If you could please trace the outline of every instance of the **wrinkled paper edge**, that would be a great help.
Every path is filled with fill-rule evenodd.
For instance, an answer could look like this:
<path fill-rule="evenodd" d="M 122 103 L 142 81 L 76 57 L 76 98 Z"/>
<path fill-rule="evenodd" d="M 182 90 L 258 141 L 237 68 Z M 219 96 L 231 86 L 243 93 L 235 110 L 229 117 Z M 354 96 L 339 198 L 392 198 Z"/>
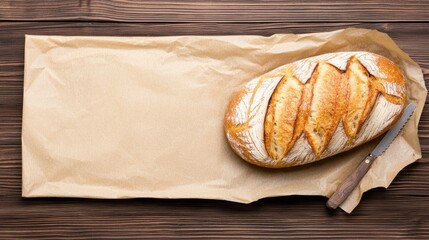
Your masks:
<path fill-rule="evenodd" d="M 401 50 L 395 42 L 385 33 L 375 30 L 359 28 L 348 28 L 334 31 L 302 34 L 275 34 L 265 38 L 296 37 L 302 38 L 307 36 L 316 37 L 320 37 L 321 41 L 326 42 L 330 40 L 324 35 L 332 36 L 336 34 L 369 35 L 373 38 L 378 38 L 390 53 L 397 53 L 398 57 L 407 68 L 403 69 L 407 78 L 407 84 L 412 84 L 421 89 L 418 96 L 408 94 L 407 98 L 407 103 L 414 102 L 417 104 L 416 110 L 405 127 L 402 134 L 392 143 L 399 142 L 407 144 L 410 149 L 414 150 L 412 156 L 403 161 L 398 162 L 394 167 L 389 168 L 386 174 L 386 178 L 382 179 L 378 178 L 376 173 L 372 167 L 360 183 L 343 204 L 342 203 L 339 207 L 349 214 L 356 208 L 360 201 L 364 192 L 374 188 L 381 187 L 388 188 L 396 176 L 403 168 L 421 158 L 421 150 L 417 133 L 418 125 L 423 109 L 426 97 L 427 97 L 427 92 L 422 71 L 418 64 L 413 61 L 405 52 Z M 215 197 L 210 199 L 225 200 L 244 203 L 250 203 L 265 198 L 272 197 L 296 195 L 320 195 L 328 197 L 334 192 L 324 189 L 320 189 L 320 193 L 310 192 L 292 193 L 288 194 L 270 195 L 258 196 L 250 201 Z M 408 80 L 411 71 L 413 75 L 418 75 L 417 79 Z M 26 35 L 25 55 L 27 55 L 27 38 L 35 35 Z M 233 37 L 247 37 L 256 35 L 236 35 Z M 407 135 L 407 138 L 411 138 L 412 143 L 407 142 L 403 135 Z M 24 197 L 43 197 L 41 196 L 24 196 L 24 185 L 22 195 Z M 28 76 L 27 72 L 24 68 L 24 80 Z M 386 151 L 385 156 L 393 149 L 391 148 Z M 94 37 L 82 36 L 82 38 L 98 38 Z M 380 156 L 376 161 L 380 161 L 384 156 Z M 27 57 L 25 57 L 25 66 L 27 66 Z M 23 146 L 25 146 L 23 137 L 21 137 Z M 204 36 L 194 36 L 200 38 L 204 38 Z M 28 89 L 24 89 L 24 95 Z M 158 37 L 161 38 L 169 38 L 167 37 Z M 167 195 L 165 198 L 169 198 Z"/>

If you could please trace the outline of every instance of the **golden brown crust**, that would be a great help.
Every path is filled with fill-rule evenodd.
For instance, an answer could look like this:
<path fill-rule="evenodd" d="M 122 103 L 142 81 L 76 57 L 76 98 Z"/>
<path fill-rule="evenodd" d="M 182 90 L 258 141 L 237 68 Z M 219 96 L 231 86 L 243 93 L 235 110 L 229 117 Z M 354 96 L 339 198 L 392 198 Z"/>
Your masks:
<path fill-rule="evenodd" d="M 376 87 L 383 95 L 388 101 L 400 105 L 405 105 L 406 97 L 405 86 L 406 84 L 405 79 L 399 67 L 389 60 L 385 58 L 379 57 L 377 60 L 377 65 L 380 69 L 380 70 L 384 72 L 386 76 L 377 78 L 376 81 L 377 82 Z M 398 91 L 400 95 L 396 96 L 390 93 L 386 87 L 387 86 L 396 86 L 403 87 L 404 91 Z"/>
<path fill-rule="evenodd" d="M 364 122 L 369 116 L 369 115 L 373 108 L 378 95 L 379 94 L 373 83 L 374 81 L 374 77 L 370 76 L 369 87 L 368 94 L 368 98 L 365 105 L 362 115 L 362 118 L 360 119 L 357 131 L 359 132 Z"/>
<path fill-rule="evenodd" d="M 349 62 L 345 75 L 349 85 L 348 91 L 349 95 L 347 111 L 343 119 L 344 128 L 349 140 L 348 143 L 352 144 L 365 119 L 367 118 L 367 115 L 372 107 L 368 105 L 369 100 L 371 100 L 374 94 L 370 92 L 370 82 L 371 78 L 368 72 L 365 68 L 358 60 L 356 57 L 352 57 Z"/>
<path fill-rule="evenodd" d="M 327 147 L 337 127 L 341 115 L 337 111 L 339 106 L 343 100 L 338 98 L 343 93 L 340 93 L 342 84 L 341 84 L 343 77 L 341 71 L 329 64 L 321 61 L 317 67 L 319 73 L 315 81 L 313 88 L 313 99 L 305 127 L 305 133 L 308 141 L 313 150 L 314 153 L 318 159 Z"/>
<path fill-rule="evenodd" d="M 319 74 L 318 68 L 317 65 L 311 77 L 307 82 L 304 87 L 298 114 L 297 119 L 295 126 L 292 146 L 294 145 L 296 141 L 301 135 L 304 131 L 305 125 L 307 121 L 312 100 L 313 94 L 313 88 L 315 81 L 317 78 Z"/>
<path fill-rule="evenodd" d="M 269 156 L 276 161 L 281 160 L 291 148 L 293 139 L 294 127 L 298 113 L 298 109 L 300 105 L 301 97 L 304 86 L 298 79 L 292 76 L 292 72 L 288 71 L 277 86 L 271 97 L 268 107 L 264 125 L 265 146 Z"/>
<path fill-rule="evenodd" d="M 228 138 L 233 138 L 238 143 L 236 146 L 232 146 L 233 151 L 238 155 L 243 158 L 249 161 L 253 160 L 253 162 L 257 163 L 256 159 L 252 159 L 251 155 L 247 152 L 250 150 L 245 147 L 245 143 L 235 136 L 239 131 L 240 133 L 240 128 L 246 128 L 245 124 L 234 124 L 231 117 L 229 116 L 233 116 L 242 97 L 246 92 L 246 89 L 243 88 L 234 94 L 229 103 L 225 114 L 224 121 L 224 128 L 226 133 L 229 134 Z M 231 145 L 232 143 L 230 139 L 229 139 L 228 140 Z"/>
<path fill-rule="evenodd" d="M 319 159 L 328 147 L 341 121 L 343 125 L 343 132 L 348 140 L 344 148 L 351 145 L 355 146 L 355 142 L 365 122 L 371 115 L 380 93 L 389 103 L 400 106 L 401 112 L 405 104 L 405 80 L 399 68 L 389 60 L 377 55 L 356 55 L 350 54 L 345 69 L 340 70 L 336 62 L 320 59 L 306 61 L 315 64 L 313 68 L 306 66 L 302 69 L 313 69 L 309 79 L 303 83 L 296 74 L 298 65 L 294 63 L 285 66 L 263 75 L 256 84 L 248 88 L 244 88 L 235 94 L 228 107 L 225 117 L 225 130 L 230 144 L 236 153 L 249 162 L 261 166 L 275 168 L 293 166 L 307 161 L 294 160 L 294 162 L 283 161 L 298 142 L 306 141 L 315 157 L 315 160 Z M 272 91 L 262 119 L 252 123 L 253 115 L 246 116 L 247 121 L 239 123 L 233 121 L 231 116 L 250 112 L 252 103 L 260 101 L 256 90 L 261 87 L 266 78 L 278 77 L 278 83 Z M 260 155 L 255 157 L 255 152 L 244 137 L 248 137 L 246 129 L 254 128 L 255 124 L 261 124 L 263 153 L 259 150 Z M 401 114 L 395 110 L 394 118 L 390 124 L 379 132 L 367 136 L 368 141 L 384 133 L 398 120 Z M 238 106 L 246 96 L 249 100 L 248 108 L 244 109 Z M 297 145 L 298 149 L 305 149 L 305 146 Z M 256 133 L 252 132 L 249 136 L 254 138 Z M 253 91 L 251 98 L 247 91 Z M 304 132 L 304 138 L 298 140 Z"/>
<path fill-rule="evenodd" d="M 246 146 L 246 143 L 241 140 L 237 135 L 244 130 L 251 128 L 250 123 L 253 117 L 251 116 L 247 122 L 241 123 L 234 123 L 233 119 L 231 118 L 237 110 L 238 105 L 239 105 L 241 100 L 248 91 L 244 88 L 235 93 L 228 106 L 227 111 L 225 115 L 224 126 L 225 131 L 227 134 L 228 139 L 235 153 L 244 159 L 255 164 L 259 163 L 256 158 L 250 153 L 251 149 Z M 263 80 L 261 78 L 257 83 L 254 89 L 256 89 L 261 86 Z M 255 100 L 252 94 L 251 103 Z M 245 112 L 249 112 L 248 108 Z M 234 145 L 232 141 L 235 141 Z"/>

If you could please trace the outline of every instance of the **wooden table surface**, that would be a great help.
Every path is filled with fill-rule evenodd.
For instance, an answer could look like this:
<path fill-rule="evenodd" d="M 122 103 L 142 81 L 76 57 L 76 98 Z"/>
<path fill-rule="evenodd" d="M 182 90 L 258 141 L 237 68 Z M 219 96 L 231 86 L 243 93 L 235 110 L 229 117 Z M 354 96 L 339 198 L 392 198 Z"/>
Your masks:
<path fill-rule="evenodd" d="M 63 1 L 57 0 L 42 1 L 0 0 L 0 239 L 15 239 L 25 237 L 51 239 L 70 237 L 75 239 L 94 238 L 146 238 L 157 239 L 162 237 L 179 238 L 217 238 L 230 239 L 242 237 L 247 238 L 345 238 L 384 239 L 390 237 L 429 239 L 429 107 L 425 108 L 420 122 L 419 133 L 423 154 L 423 158 L 403 170 L 388 189 L 375 189 L 365 193 L 360 204 L 350 216 L 342 211 L 330 212 L 325 208 L 326 197 L 280 197 L 266 199 L 247 205 L 222 201 L 202 200 L 172 200 L 150 199 L 116 200 L 56 199 L 49 198 L 21 199 L 21 125 L 23 78 L 24 34 L 105 36 L 227 35 L 242 34 L 269 35 L 276 33 L 305 33 L 335 30 L 348 27 L 358 27 L 375 29 L 388 33 L 422 68 L 425 74 L 425 80 L 429 82 L 429 1 L 401 1 L 363 0 L 358 3 L 349 3 L 338 1 L 279 1 L 275 0 L 255 1 L 208 1 L 204 0 L 184 1 L 128 1 L 124 0 L 106 1 L 97 0 Z"/>

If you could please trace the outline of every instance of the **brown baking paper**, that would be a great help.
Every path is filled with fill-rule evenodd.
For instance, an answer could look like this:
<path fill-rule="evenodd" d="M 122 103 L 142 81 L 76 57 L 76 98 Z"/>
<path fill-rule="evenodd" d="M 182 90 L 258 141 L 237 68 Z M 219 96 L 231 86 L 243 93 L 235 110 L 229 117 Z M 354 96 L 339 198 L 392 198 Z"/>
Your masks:
<path fill-rule="evenodd" d="M 134 198 L 141 197 L 166 198 L 193 198 L 216 199 L 247 203 L 266 197 L 290 195 L 317 195 L 330 196 L 336 188 L 373 148 L 379 139 L 350 151 L 309 165 L 287 169 L 265 169 L 248 164 L 235 155 L 227 143 L 223 129 L 223 117 L 229 100 L 233 93 L 251 79 L 277 67 L 303 58 L 336 51 L 365 50 L 388 57 L 400 66 L 407 78 L 408 102 L 417 102 L 416 112 L 401 134 L 383 156 L 378 158 L 359 186 L 340 208 L 350 213 L 358 204 L 363 192 L 376 187 L 388 187 L 400 170 L 421 157 L 417 127 L 426 97 L 426 90 L 421 70 L 386 34 L 367 29 L 347 29 L 331 32 L 308 34 L 277 34 L 269 37 L 255 36 L 189 36 L 167 37 L 96 37 L 26 36 L 23 121 L 22 132 L 22 197 Z"/>

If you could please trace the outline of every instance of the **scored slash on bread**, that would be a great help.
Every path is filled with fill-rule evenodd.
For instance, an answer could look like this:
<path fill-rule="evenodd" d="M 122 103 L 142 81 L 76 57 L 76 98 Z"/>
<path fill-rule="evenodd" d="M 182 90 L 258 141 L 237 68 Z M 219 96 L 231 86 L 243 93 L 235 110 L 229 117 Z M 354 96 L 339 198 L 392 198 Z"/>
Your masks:
<path fill-rule="evenodd" d="M 225 116 L 225 131 L 229 142 L 234 151 L 245 160 L 261 166 L 276 168 L 299 165 L 319 160 L 347 150 L 370 140 L 384 133 L 401 115 L 405 102 L 405 80 L 399 68 L 389 60 L 381 56 L 366 52 L 341 52 L 322 55 L 305 59 L 279 67 L 251 81 L 233 96 Z"/>

